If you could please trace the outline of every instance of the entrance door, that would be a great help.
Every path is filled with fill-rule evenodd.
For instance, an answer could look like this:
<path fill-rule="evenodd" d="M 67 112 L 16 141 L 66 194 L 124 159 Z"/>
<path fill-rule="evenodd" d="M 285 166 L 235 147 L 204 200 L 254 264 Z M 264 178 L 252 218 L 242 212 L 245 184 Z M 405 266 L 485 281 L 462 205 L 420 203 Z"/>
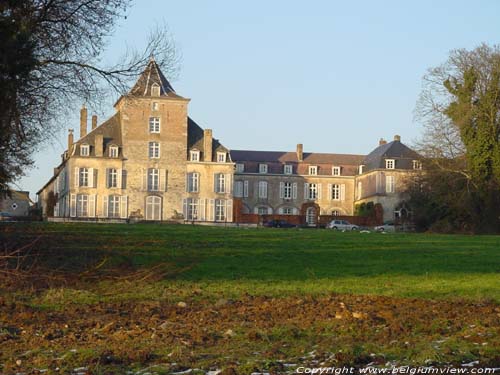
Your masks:
<path fill-rule="evenodd" d="M 160 197 L 154 196 L 148 196 L 146 199 L 146 220 L 160 221 L 161 219 L 161 206 L 162 200 Z"/>
<path fill-rule="evenodd" d="M 306 211 L 306 223 L 311 226 L 317 225 L 316 224 L 316 218 L 317 220 L 316 209 L 313 207 L 308 207 Z"/>

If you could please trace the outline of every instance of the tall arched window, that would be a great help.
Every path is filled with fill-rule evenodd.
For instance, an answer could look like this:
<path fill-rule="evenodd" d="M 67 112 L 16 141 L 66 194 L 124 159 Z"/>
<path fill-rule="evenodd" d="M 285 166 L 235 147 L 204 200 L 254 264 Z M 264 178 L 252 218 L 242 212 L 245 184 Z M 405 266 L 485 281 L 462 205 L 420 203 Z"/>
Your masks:
<path fill-rule="evenodd" d="M 160 197 L 156 196 L 148 196 L 146 199 L 146 207 L 145 211 L 146 215 L 146 220 L 150 220 L 159 221 L 161 220 L 161 206 L 162 200 Z"/>

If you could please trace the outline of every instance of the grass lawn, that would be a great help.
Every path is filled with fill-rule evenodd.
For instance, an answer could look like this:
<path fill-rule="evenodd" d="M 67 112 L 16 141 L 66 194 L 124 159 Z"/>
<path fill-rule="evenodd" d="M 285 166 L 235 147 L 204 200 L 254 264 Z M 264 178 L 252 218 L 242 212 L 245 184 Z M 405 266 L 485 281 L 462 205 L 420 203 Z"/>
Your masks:
<path fill-rule="evenodd" d="M 91 224 L 41 224 L 0 225 L 0 239 L 8 246 L 20 246 L 36 239 L 37 269 L 48 272 L 30 283 L 0 282 L 0 343 L 11 325 L 29 327 L 35 332 L 41 329 L 36 322 L 73 321 L 82 314 L 88 317 L 81 324 L 100 333 L 81 342 L 82 328 L 47 341 L 18 340 L 10 352 L 0 357 L 6 369 L 15 369 L 15 359 L 31 345 L 39 345 L 26 360 L 27 364 L 50 368 L 53 358 L 43 350 L 56 347 L 60 356 L 77 346 L 77 355 L 70 363 L 90 367 L 92 373 L 106 373 L 108 367 L 134 369 L 154 363 L 168 366 L 164 373 L 198 366 L 232 369 L 237 373 L 274 368 L 284 361 L 307 362 L 306 351 L 314 351 L 326 363 L 342 364 L 381 363 L 391 360 L 406 364 L 455 363 L 478 360 L 484 363 L 500 360 L 500 236 L 357 233 L 309 229 L 257 229 L 148 224 L 125 225 Z M 146 331 L 119 338 L 130 319 L 137 319 L 136 326 L 147 325 Z M 101 359 L 106 350 L 121 359 L 116 362 Z M 12 303 L 27 316 L 12 318 Z M 158 326 L 167 327 L 165 321 L 174 324 L 160 335 Z M 112 324 L 108 335 L 101 332 L 106 324 Z M 222 353 L 230 348 L 236 352 L 232 357 Z"/>

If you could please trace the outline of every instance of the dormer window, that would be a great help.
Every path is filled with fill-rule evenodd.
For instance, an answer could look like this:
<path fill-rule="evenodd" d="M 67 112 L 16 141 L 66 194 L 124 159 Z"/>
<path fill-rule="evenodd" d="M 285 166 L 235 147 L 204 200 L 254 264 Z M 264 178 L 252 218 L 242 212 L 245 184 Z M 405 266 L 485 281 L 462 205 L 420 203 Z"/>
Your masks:
<path fill-rule="evenodd" d="M 309 175 L 317 175 L 318 173 L 318 167 L 316 166 L 309 166 Z"/>
<path fill-rule="evenodd" d="M 118 146 L 110 146 L 109 151 L 109 157 L 113 158 L 117 158 L 118 156 Z"/>
<path fill-rule="evenodd" d="M 153 83 L 151 87 L 151 96 L 160 96 L 160 86 L 158 84 L 154 83 Z"/>
<path fill-rule="evenodd" d="M 360 176 L 362 173 L 363 175 L 364 169 L 365 166 L 363 165 L 359 165 L 359 172 Z"/>
<path fill-rule="evenodd" d="M 199 162 L 200 160 L 200 151 L 194 150 L 195 151 L 190 151 L 190 161 L 195 162 Z"/>
<path fill-rule="evenodd" d="M 90 146 L 87 144 L 83 144 L 81 145 L 80 146 L 80 156 L 89 156 L 90 152 Z"/>
<path fill-rule="evenodd" d="M 393 159 L 386 159 L 385 162 L 386 169 L 395 169 L 395 160 Z"/>
<path fill-rule="evenodd" d="M 333 167 L 332 170 L 332 175 L 335 176 L 340 176 L 341 174 L 341 167 Z"/>
<path fill-rule="evenodd" d="M 217 152 L 217 162 L 222 163 L 226 162 L 226 153 L 224 152 Z"/>
<path fill-rule="evenodd" d="M 290 175 L 293 174 L 293 166 L 288 164 L 286 165 L 284 165 L 284 174 Z"/>
<path fill-rule="evenodd" d="M 414 170 L 418 170 L 422 169 L 422 164 L 421 162 L 417 160 L 413 160 L 412 165 L 413 163 L 413 168 Z"/>
<path fill-rule="evenodd" d="M 242 163 L 237 163 L 236 166 L 236 172 L 239 173 L 243 173 L 244 171 L 244 164 Z"/>
<path fill-rule="evenodd" d="M 266 164 L 259 164 L 259 173 L 264 174 L 268 172 L 268 165 Z"/>

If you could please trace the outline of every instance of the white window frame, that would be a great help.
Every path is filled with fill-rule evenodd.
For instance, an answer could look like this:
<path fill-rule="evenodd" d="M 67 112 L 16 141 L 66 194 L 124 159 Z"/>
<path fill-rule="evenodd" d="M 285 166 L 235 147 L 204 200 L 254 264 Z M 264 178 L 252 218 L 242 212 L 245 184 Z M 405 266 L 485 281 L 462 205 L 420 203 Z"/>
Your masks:
<path fill-rule="evenodd" d="M 108 188 L 118 188 L 118 170 L 115 168 L 108 168 L 107 171 L 107 180 Z"/>
<path fill-rule="evenodd" d="M 90 146 L 87 144 L 84 144 L 80 145 L 80 156 L 86 156 L 84 157 L 90 156 Z"/>
<path fill-rule="evenodd" d="M 160 132 L 161 126 L 161 122 L 160 117 L 152 116 L 149 118 L 148 125 L 149 123 L 149 132 L 155 134 L 161 133 Z"/>
<path fill-rule="evenodd" d="M 153 83 L 151 86 L 151 96 L 160 96 L 161 92 L 160 87 L 157 83 Z"/>
<path fill-rule="evenodd" d="M 215 221 L 221 222 L 226 221 L 227 217 L 227 207 L 226 200 L 220 199 L 216 199 L 215 202 Z"/>
<path fill-rule="evenodd" d="M 282 214 L 285 215 L 293 215 L 294 209 L 290 207 L 283 207 L 282 210 Z"/>
<path fill-rule="evenodd" d="M 267 199 L 268 197 L 268 182 L 266 181 L 259 181 L 258 184 L 258 198 L 263 199 Z"/>
<path fill-rule="evenodd" d="M 188 182 L 187 191 L 191 193 L 198 193 L 199 191 L 200 174 L 196 172 L 190 172 L 192 173 L 188 173 Z"/>
<path fill-rule="evenodd" d="M 332 167 L 332 175 L 335 176 L 340 176 L 341 174 L 341 167 L 337 166 L 333 166 L 335 167 Z"/>
<path fill-rule="evenodd" d="M 418 160 L 413 160 L 412 163 L 413 169 L 416 170 L 421 170 L 422 168 L 422 163 Z"/>
<path fill-rule="evenodd" d="M 200 200 L 196 198 L 187 198 L 187 210 L 186 214 L 187 214 L 186 220 L 193 221 L 200 220 Z"/>
<path fill-rule="evenodd" d="M 108 198 L 108 217 L 111 218 L 120 218 L 120 211 L 121 197 L 118 195 L 109 195 Z"/>
<path fill-rule="evenodd" d="M 331 187 L 331 200 L 341 201 L 341 185 L 339 184 L 332 184 Z"/>
<path fill-rule="evenodd" d="M 311 175 L 317 175 L 318 173 L 318 166 L 309 166 L 308 170 L 308 174 Z"/>
<path fill-rule="evenodd" d="M 386 159 L 385 162 L 385 168 L 388 169 L 395 169 L 395 159 Z"/>
<path fill-rule="evenodd" d="M 264 215 L 268 215 L 269 211 L 268 207 L 260 206 L 257 209 L 257 214 L 260 216 Z"/>
<path fill-rule="evenodd" d="M 236 163 L 235 170 L 236 168 L 236 173 L 243 173 L 244 171 L 244 167 L 246 166 L 242 163 Z"/>
<path fill-rule="evenodd" d="M 309 183 L 308 186 L 308 199 L 310 200 L 314 200 L 318 199 L 319 193 L 319 185 L 316 183 Z"/>
<path fill-rule="evenodd" d="M 200 160 L 200 151 L 196 151 L 190 151 L 190 161 L 193 162 L 199 162 Z"/>
<path fill-rule="evenodd" d="M 226 161 L 226 153 L 224 152 L 217 152 L 217 162 L 221 163 L 225 163 Z"/>
<path fill-rule="evenodd" d="M 147 190 L 150 191 L 154 192 L 155 191 L 159 191 L 160 187 L 159 183 L 160 177 L 160 170 L 156 168 L 149 168 L 147 171 Z"/>
<path fill-rule="evenodd" d="M 363 174 L 365 165 L 359 165 L 359 171 L 358 171 L 360 175 Z"/>
<path fill-rule="evenodd" d="M 261 163 L 260 165 L 259 163 L 259 173 L 264 174 L 268 173 L 268 164 Z"/>
<path fill-rule="evenodd" d="M 215 192 L 218 193 L 226 193 L 227 183 L 226 179 L 226 175 L 222 173 L 219 173 L 215 175 Z"/>
<path fill-rule="evenodd" d="M 289 164 L 285 164 L 284 167 L 284 174 L 289 175 L 293 174 L 293 165 Z"/>
<path fill-rule="evenodd" d="M 91 170 L 90 168 L 82 167 L 84 168 L 79 168 L 79 177 L 78 186 L 81 187 L 90 187 L 90 176 Z"/>
<path fill-rule="evenodd" d="M 386 193 L 394 193 L 395 191 L 395 176 L 389 175 L 387 176 L 386 177 Z"/>
<path fill-rule="evenodd" d="M 90 202 L 89 195 L 87 194 L 77 194 L 77 200 L 76 211 L 77 217 L 89 217 L 90 208 L 89 206 Z"/>
<path fill-rule="evenodd" d="M 340 210 L 336 209 L 335 209 L 331 211 L 331 216 L 341 216 L 341 214 Z"/>
<path fill-rule="evenodd" d="M 290 182 L 284 182 L 283 185 L 283 199 L 292 199 L 293 184 Z"/>
<path fill-rule="evenodd" d="M 149 142 L 149 146 L 148 151 L 149 158 L 154 159 L 160 158 L 160 143 L 158 142 Z"/>
<path fill-rule="evenodd" d="M 119 151 L 118 146 L 110 146 L 109 151 L 109 157 L 113 158 L 117 158 L 119 153 Z"/>

